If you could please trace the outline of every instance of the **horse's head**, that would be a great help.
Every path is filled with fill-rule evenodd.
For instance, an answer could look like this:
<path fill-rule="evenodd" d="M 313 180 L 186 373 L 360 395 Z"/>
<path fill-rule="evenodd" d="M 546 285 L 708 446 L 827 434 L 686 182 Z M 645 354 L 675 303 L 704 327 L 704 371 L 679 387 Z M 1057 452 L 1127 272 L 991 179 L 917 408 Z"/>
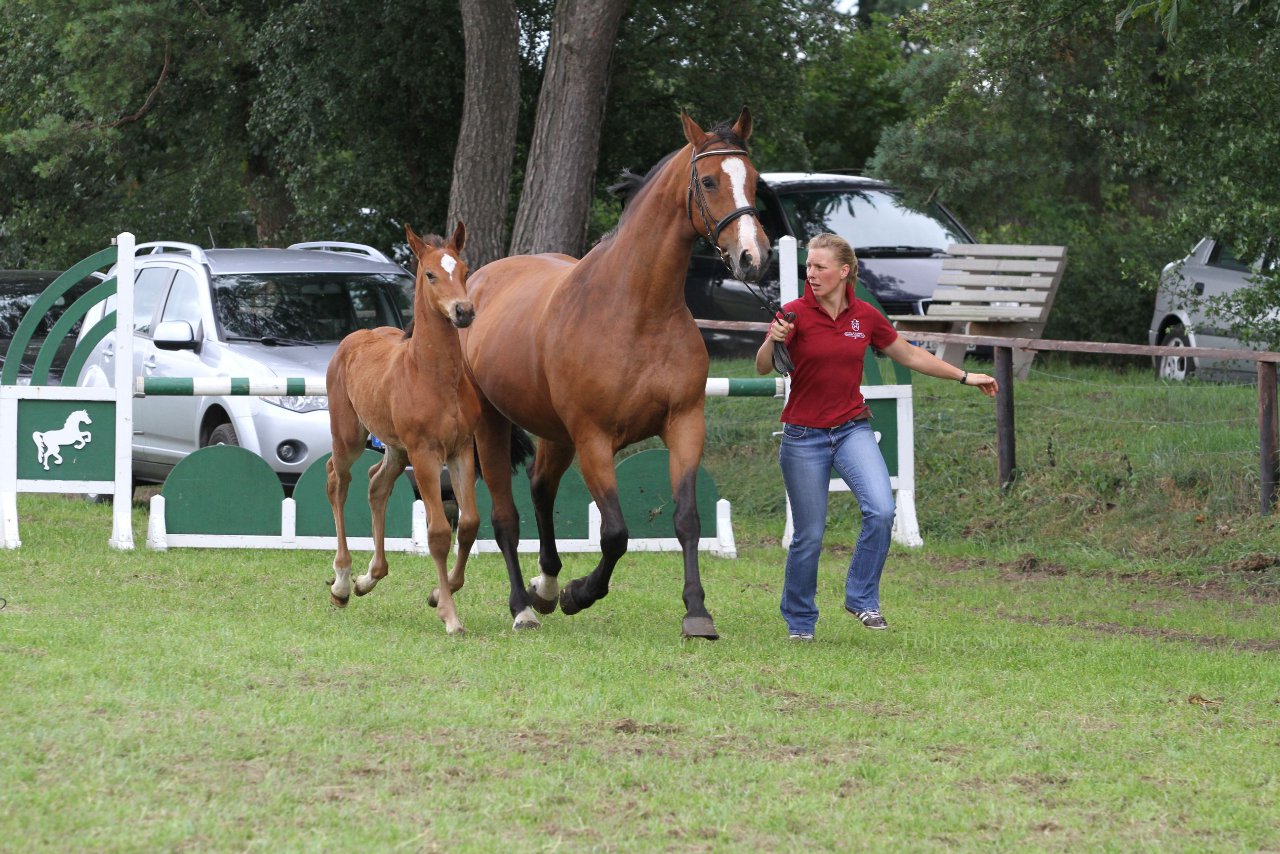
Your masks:
<path fill-rule="evenodd" d="M 686 208 L 691 226 L 714 246 L 736 277 L 753 282 L 760 280 L 769 259 L 771 242 L 759 222 L 755 204 L 758 173 L 752 162 L 746 145 L 751 133 L 751 115 L 745 107 L 733 126 L 721 125 L 706 133 L 684 110 L 681 115 L 685 136 L 691 147 Z"/>
<path fill-rule="evenodd" d="M 404 226 L 409 245 L 417 260 L 415 287 L 416 306 L 436 311 L 456 327 L 464 328 L 470 325 L 475 315 L 475 309 L 466 291 L 467 265 L 459 258 L 465 242 L 465 225 L 460 221 L 448 242 L 436 235 L 418 236 L 409 225 Z"/>

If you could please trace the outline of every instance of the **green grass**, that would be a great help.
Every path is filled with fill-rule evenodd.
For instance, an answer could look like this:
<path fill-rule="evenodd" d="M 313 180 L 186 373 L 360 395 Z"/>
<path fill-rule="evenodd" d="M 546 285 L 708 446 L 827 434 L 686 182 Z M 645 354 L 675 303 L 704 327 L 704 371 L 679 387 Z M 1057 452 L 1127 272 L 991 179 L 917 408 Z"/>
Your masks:
<path fill-rule="evenodd" d="M 512 633 L 500 558 L 477 556 L 457 601 L 468 635 L 449 639 L 425 600 L 435 577 L 421 557 L 393 556 L 390 577 L 342 612 L 327 605 L 328 553 L 109 550 L 110 508 L 58 496 L 20 496 L 23 548 L 0 559 L 0 850 L 495 850 L 716 851 L 873 849 L 1276 849 L 1280 780 L 1274 761 L 1280 717 L 1280 551 L 1274 516 L 1260 517 L 1247 490 L 1257 433 L 1215 437 L 1176 474 L 1155 471 L 1173 440 L 1126 429 L 1120 450 L 1108 421 L 1148 413 L 1159 388 L 1142 376 L 1050 367 L 1018 387 L 1021 481 L 1006 494 L 995 483 L 989 402 L 950 383 L 919 381 L 916 418 L 940 425 L 918 431 L 923 550 L 893 549 L 883 587 L 890 632 L 866 632 L 839 608 L 855 510 L 836 504 L 820 577 L 818 642 L 790 644 L 776 610 L 782 567 L 780 501 L 769 401 L 714 401 L 707 462 L 733 503 L 740 559 L 703 558 L 704 581 L 722 641 L 680 641 L 680 565 L 673 555 L 627 555 L 606 600 L 578 616 L 549 615 L 538 633 Z M 1209 395 L 1220 418 L 1253 407 L 1249 388 L 1164 389 L 1165 395 Z M 1061 419 L 1058 408 L 1108 394 L 1084 421 Z M 1044 463 L 1043 430 L 1061 436 L 1057 466 Z M 567 555 L 564 579 L 589 572 L 592 556 Z M 1195 419 L 1188 397 L 1175 397 L 1165 420 Z M 1119 486 L 1101 475 L 1119 470 L 1121 453 L 1135 469 Z M 1238 501 L 1219 492 L 1240 480 Z"/>

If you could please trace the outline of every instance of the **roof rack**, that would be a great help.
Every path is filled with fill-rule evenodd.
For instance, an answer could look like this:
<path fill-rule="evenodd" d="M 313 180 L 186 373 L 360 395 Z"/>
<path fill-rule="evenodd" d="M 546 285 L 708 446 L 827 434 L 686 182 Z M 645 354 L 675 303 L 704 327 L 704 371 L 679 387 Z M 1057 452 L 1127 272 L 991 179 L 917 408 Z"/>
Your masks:
<path fill-rule="evenodd" d="M 200 263 L 206 263 L 207 259 L 202 248 L 193 244 L 180 242 L 162 241 L 139 243 L 135 249 L 135 254 L 158 254 L 170 252 L 187 253 L 192 259 Z M 151 251 L 144 253 L 144 248 Z"/>
<path fill-rule="evenodd" d="M 389 263 L 393 263 L 388 257 L 378 250 L 370 246 L 362 244 L 336 241 L 316 241 L 296 243 L 286 247 L 291 250 L 315 250 L 362 255 L 373 260 Z"/>

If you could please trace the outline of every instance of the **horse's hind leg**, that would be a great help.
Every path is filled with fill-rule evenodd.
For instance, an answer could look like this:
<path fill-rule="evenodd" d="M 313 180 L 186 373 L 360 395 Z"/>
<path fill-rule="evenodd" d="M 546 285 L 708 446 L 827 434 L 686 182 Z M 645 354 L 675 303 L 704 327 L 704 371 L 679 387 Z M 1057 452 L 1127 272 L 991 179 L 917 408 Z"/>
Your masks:
<path fill-rule="evenodd" d="M 554 443 L 542 438 L 539 442 L 531 483 L 531 490 L 540 543 L 539 562 L 540 574 L 532 579 L 526 592 L 532 605 L 539 613 L 548 614 L 555 610 L 560 587 L 557 577 L 563 565 L 556 545 L 554 522 L 554 504 L 562 477 L 572 462 L 575 452 L 572 445 Z"/>
<path fill-rule="evenodd" d="M 601 435 L 578 445 L 579 459 L 586 484 L 601 514 L 601 557 L 595 569 L 588 575 L 573 580 L 562 589 L 559 600 L 561 610 L 567 615 L 575 614 L 607 596 L 612 572 L 618 561 L 627 551 L 629 534 L 622 512 L 618 494 L 616 476 L 613 466 L 613 449 L 606 436 Z"/>
<path fill-rule="evenodd" d="M 384 546 L 387 502 L 397 479 L 407 464 L 407 457 L 403 449 L 388 446 L 383 458 L 370 469 L 368 497 L 370 504 L 374 552 L 369 564 L 367 572 L 355 580 L 355 593 L 362 596 L 372 591 L 377 582 L 388 574 L 388 566 Z"/>

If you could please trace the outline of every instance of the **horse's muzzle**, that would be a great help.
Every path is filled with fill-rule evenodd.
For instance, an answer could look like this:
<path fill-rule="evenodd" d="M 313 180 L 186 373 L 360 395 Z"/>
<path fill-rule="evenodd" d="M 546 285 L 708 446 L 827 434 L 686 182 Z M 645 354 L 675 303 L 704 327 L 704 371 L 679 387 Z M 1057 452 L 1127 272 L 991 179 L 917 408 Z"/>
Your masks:
<path fill-rule="evenodd" d="M 739 279 L 753 284 L 759 282 L 768 266 L 771 255 L 768 248 L 764 247 L 761 251 L 762 257 L 757 258 L 751 251 L 744 249 L 735 256 L 731 256 L 731 263 L 735 277 Z"/>
<path fill-rule="evenodd" d="M 475 315 L 475 310 L 473 304 L 469 302 L 461 302 L 453 304 L 451 308 L 451 322 L 457 328 L 466 328 L 473 322 Z"/>

